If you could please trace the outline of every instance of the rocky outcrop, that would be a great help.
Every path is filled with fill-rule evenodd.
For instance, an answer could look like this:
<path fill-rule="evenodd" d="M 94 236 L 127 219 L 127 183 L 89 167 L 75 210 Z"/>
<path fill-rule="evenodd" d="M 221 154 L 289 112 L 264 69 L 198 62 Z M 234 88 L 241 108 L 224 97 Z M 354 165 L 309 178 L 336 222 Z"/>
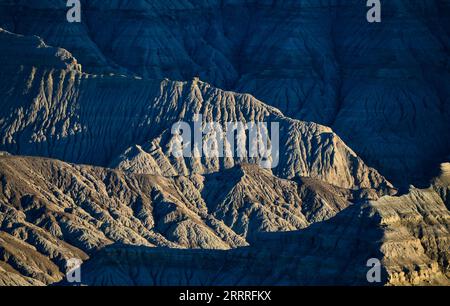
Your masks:
<path fill-rule="evenodd" d="M 433 189 L 425 190 L 413 189 L 408 195 L 397 198 L 385 197 L 374 203 L 373 206 L 381 217 L 381 225 L 384 229 L 384 238 L 380 249 L 384 256 L 384 263 L 389 274 L 389 284 L 396 285 L 426 285 L 433 284 L 450 285 L 450 268 L 449 263 L 450 253 L 449 249 L 450 237 L 450 213 L 440 197 Z"/>
<path fill-rule="evenodd" d="M 299 176 L 312 177 L 343 188 L 369 188 L 378 190 L 380 194 L 389 193 L 393 186 L 374 169 L 369 167 L 329 128 L 313 123 L 294 120 L 286 117 L 279 111 L 259 101 L 250 95 L 224 91 L 196 79 L 189 82 L 158 81 L 144 80 L 121 76 L 100 76 L 85 74 L 71 67 L 61 69 L 56 66 L 47 67 L 47 62 L 58 60 L 53 50 L 42 54 L 40 47 L 43 43 L 38 39 L 28 39 L 2 30 L 0 34 L 0 41 L 7 41 L 10 49 L 26 49 L 34 65 L 24 65 L 20 57 L 9 57 L 0 75 L 2 81 L 2 91 L 7 93 L 2 99 L 3 106 L 0 112 L 0 147 L 14 154 L 52 157 L 75 163 L 117 167 L 129 171 L 150 174 L 161 174 L 167 176 L 211 173 L 232 167 L 240 162 L 255 162 L 248 158 L 225 161 L 215 158 L 202 158 L 174 159 L 171 155 L 172 144 L 176 136 L 172 135 L 171 130 L 174 124 L 181 121 L 191 123 L 201 115 L 203 119 L 202 123 L 215 122 L 222 124 L 224 130 L 227 122 L 279 124 L 279 164 L 273 171 L 278 177 L 289 178 Z M 75 59 L 64 52 L 66 58 L 75 63 Z"/>
<path fill-rule="evenodd" d="M 102 250 L 82 266 L 84 275 L 83 283 L 89 285 L 270 285 L 450 285 L 449 247 L 450 239 L 450 213 L 437 192 L 431 188 L 426 190 L 412 189 L 409 194 L 399 197 L 384 197 L 378 200 L 351 206 L 330 220 L 314 224 L 306 229 L 297 232 L 261 234 L 252 241 L 250 247 L 226 251 L 150 249 L 142 247 L 111 246 Z M 370 259 L 378 259 L 381 263 L 381 278 L 379 283 L 368 283 L 367 274 L 372 266 L 367 266 Z M 131 277 L 131 269 L 136 277 Z"/>
<path fill-rule="evenodd" d="M 254 0 L 198 1 L 181 0 L 171 1 L 170 6 L 165 0 L 151 1 L 82 1 L 82 24 L 71 24 L 66 21 L 66 0 L 40 1 L 25 0 L 18 2 L 2 1 L 0 5 L 0 26 L 16 33 L 41 36 L 49 44 L 69 49 L 89 73 L 105 73 L 116 72 L 155 79 L 191 80 L 195 75 L 215 87 L 242 92 L 247 92 L 279 109 L 290 117 L 331 126 L 360 156 L 392 181 L 403 186 L 418 182 L 429 181 L 428 169 L 437 165 L 450 149 L 450 140 L 447 132 L 450 128 L 449 73 L 449 6 L 447 1 L 393 0 L 382 4 L 382 24 L 369 24 L 366 19 L 367 8 L 365 2 L 358 0 L 313 2 L 308 0 L 259 1 Z"/>
<path fill-rule="evenodd" d="M 441 172 L 439 177 L 435 179 L 433 185 L 435 190 L 439 193 L 447 207 L 450 211 L 450 163 L 445 163 L 441 165 L 440 170 Z"/>
<path fill-rule="evenodd" d="M 3 283 L 18 284 L 32 283 L 47 284 L 60 280 L 68 259 L 75 258 L 85 260 L 92 254 L 109 245 L 116 243 L 151 247 L 227 249 L 245 246 L 260 232 L 289 231 L 304 228 L 315 222 L 329 219 L 359 199 L 351 189 L 334 192 L 338 188 L 319 182 L 298 182 L 277 178 L 270 171 L 261 169 L 254 165 L 241 165 L 219 174 L 170 177 L 136 174 L 126 174 L 122 172 L 89 166 L 79 166 L 54 160 L 28 157 L 0 156 L 0 267 L 9 272 Z"/>
<path fill-rule="evenodd" d="M 0 169 L 0 285 L 45 285 L 61 281 L 69 258 L 84 260 L 82 283 L 92 285 L 366 285 L 367 261 L 374 258 L 382 262 L 382 285 L 449 285 L 450 169 L 447 162 L 427 189 L 406 185 L 423 182 L 450 151 L 448 16 L 449 6 L 445 1 L 395 0 L 383 4 L 383 23 L 371 25 L 365 21 L 366 6 L 359 1 L 255 1 L 251 0 L 199 1 L 82 1 L 83 24 L 66 23 L 66 2 L 62 0 L 24 1 L 0 1 Z M 179 137 L 170 131 L 176 122 L 192 123 L 200 117 L 202 126 L 216 121 L 224 131 L 227 122 L 279 124 L 279 150 L 266 159 L 276 167 L 263 170 L 260 156 L 223 157 L 175 156 L 171 150 Z M 220 142 L 225 136 L 213 132 L 202 136 L 203 142 Z M 373 167 L 395 180 L 404 195 L 398 196 L 389 181 Z M 251 142 L 248 135 L 236 135 L 242 145 Z M 276 148 L 275 138 L 266 144 Z"/>
<path fill-rule="evenodd" d="M 23 286 L 30 285 L 37 286 L 55 282 L 60 280 L 62 278 L 62 274 L 57 267 L 48 257 L 41 254 L 33 247 L 28 244 L 23 242 L 20 238 L 16 238 L 2 231 L 0 234 L 0 273 L 0 286 Z"/>

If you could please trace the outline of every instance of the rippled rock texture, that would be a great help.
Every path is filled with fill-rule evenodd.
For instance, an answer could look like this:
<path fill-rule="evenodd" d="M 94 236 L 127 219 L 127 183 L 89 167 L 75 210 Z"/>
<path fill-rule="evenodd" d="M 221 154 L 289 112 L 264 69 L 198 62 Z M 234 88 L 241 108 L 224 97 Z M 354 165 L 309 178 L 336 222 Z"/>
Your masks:
<path fill-rule="evenodd" d="M 367 259 L 376 258 L 382 262 L 382 285 L 449 285 L 450 170 L 448 162 L 441 165 L 450 151 L 449 1 L 399 0 L 383 2 L 382 24 L 368 24 L 364 1 L 250 0 L 200 1 L 176 0 L 82 1 L 82 24 L 67 23 L 65 0 L 0 0 L 0 285 L 45 285 L 62 282 L 68 259 L 77 258 L 83 261 L 83 284 L 94 285 L 367 285 Z M 228 122 L 280 124 L 278 166 L 264 170 L 256 158 L 174 157 L 170 150 L 175 140 L 170 128 L 178 121 L 193 122 L 201 114 L 202 124 L 213 121 L 223 126 Z"/>
<path fill-rule="evenodd" d="M 407 186 L 411 183 L 428 182 L 430 167 L 438 165 L 450 150 L 449 51 L 449 2 L 444 0 L 395 0 L 382 2 L 382 24 L 369 24 L 366 20 L 367 8 L 363 0 L 331 0 L 321 1 L 299 0 L 264 1 L 258 0 L 195 1 L 183 0 L 169 1 L 82 1 L 82 24 L 68 24 L 65 19 L 65 1 L 5 1 L 0 3 L 1 27 L 16 33 L 41 36 L 48 44 L 65 48 L 71 51 L 88 73 L 108 73 L 112 71 L 154 79 L 168 78 L 185 81 L 197 76 L 215 87 L 249 93 L 261 100 L 280 109 L 287 116 L 330 126 L 365 160 L 398 185 Z"/>
<path fill-rule="evenodd" d="M 330 220 L 316 224 L 298 232 L 262 234 L 253 241 L 250 247 L 226 251 L 152 249 L 141 247 L 128 247 L 117 245 L 103 249 L 82 267 L 85 274 L 84 283 L 90 285 L 278 285 L 368 285 L 367 274 L 369 270 L 367 263 L 372 257 L 382 261 L 382 280 L 377 285 L 450 285 L 449 247 L 450 239 L 450 214 L 441 197 L 432 187 L 426 190 L 412 189 L 409 194 L 399 197 L 384 197 L 379 200 L 351 206 Z"/>
<path fill-rule="evenodd" d="M 274 108 L 270 107 L 247 94 L 240 94 L 221 90 L 195 79 L 189 82 L 161 81 L 144 80 L 118 76 L 99 76 L 82 73 L 75 59 L 63 50 L 50 47 L 36 37 L 31 38 L 19 36 L 5 31 L 0 31 L 0 40 L 7 48 L 2 50 L 5 68 L 0 73 L 2 80 L 2 91 L 6 93 L 2 102 L 4 106 L 1 110 L 0 133 L 2 147 L 13 154 L 46 156 L 71 162 L 116 167 L 127 170 L 134 169 L 140 173 L 169 175 L 179 175 L 211 173 L 232 167 L 243 160 L 222 161 L 217 158 L 195 160 L 182 158 L 176 159 L 170 154 L 174 137 L 171 133 L 172 126 L 179 121 L 193 122 L 198 115 L 203 115 L 203 122 L 218 122 L 224 125 L 228 122 L 279 122 L 279 164 L 273 171 L 284 179 L 299 176 L 314 177 L 343 188 L 374 188 L 383 193 L 392 188 L 391 184 L 374 169 L 369 167 L 329 128 L 317 124 L 290 119 Z M 37 65 L 23 65 L 21 57 L 27 57 Z M 65 67 L 60 69 L 52 64 L 54 60 Z M 24 53 L 14 57 L 21 49 Z"/>
<path fill-rule="evenodd" d="M 12 270 L 11 275 L 24 275 L 23 283 L 29 277 L 45 284 L 60 280 L 67 260 L 74 258 L 85 260 L 92 254 L 106 246 L 116 243 L 154 247 L 220 249 L 227 249 L 245 246 L 260 232 L 290 231 L 305 228 L 313 223 L 329 219 L 359 199 L 361 195 L 351 190 L 341 189 L 319 181 L 298 178 L 295 182 L 281 179 L 254 165 L 240 165 L 221 174 L 168 177 L 127 173 L 88 166 L 79 166 L 49 159 L 6 156 L 0 158 L 0 267 Z"/>

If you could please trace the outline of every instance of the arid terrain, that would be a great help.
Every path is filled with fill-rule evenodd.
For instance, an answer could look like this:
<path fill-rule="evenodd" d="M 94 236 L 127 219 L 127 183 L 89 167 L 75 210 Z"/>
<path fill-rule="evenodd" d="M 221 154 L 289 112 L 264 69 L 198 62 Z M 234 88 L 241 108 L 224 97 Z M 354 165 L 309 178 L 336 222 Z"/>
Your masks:
<path fill-rule="evenodd" d="M 82 23 L 69 23 L 66 19 L 66 3 L 62 0 L 0 0 L 0 286 L 68 284 L 65 280 L 67 260 L 82 259 L 83 285 L 367 285 L 368 259 L 379 259 L 382 265 L 382 285 L 450 285 L 450 2 L 446 0 L 393 0 L 383 5 L 383 23 L 366 23 L 366 7 L 358 1 L 257 0 L 193 1 L 186 0 L 82 1 Z M 206 156 L 177 157 L 170 153 L 177 138 L 172 129 L 177 122 L 193 122 L 196 118 L 225 127 L 227 122 L 279 124 L 277 162 L 274 168 L 263 167 L 257 158 Z M 251 142 L 251 136 L 244 136 L 243 143 Z"/>

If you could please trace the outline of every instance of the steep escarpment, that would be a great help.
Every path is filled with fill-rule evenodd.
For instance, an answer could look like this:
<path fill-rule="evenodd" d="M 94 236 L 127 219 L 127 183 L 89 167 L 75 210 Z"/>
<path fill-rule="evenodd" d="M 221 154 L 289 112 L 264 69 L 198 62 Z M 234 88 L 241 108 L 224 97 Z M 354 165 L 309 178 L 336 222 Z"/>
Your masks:
<path fill-rule="evenodd" d="M 100 76 L 85 74 L 71 67 L 62 69 L 44 64 L 57 59 L 52 51 L 41 55 L 40 46 L 44 43 L 38 39 L 30 40 L 3 30 L 0 34 L 0 40 L 7 41 L 10 47 L 6 51 L 7 57 L 1 57 L 6 69 L 0 72 L 3 93 L 0 126 L 1 148 L 14 154 L 43 156 L 61 159 L 69 162 L 116 167 L 120 169 L 137 169 L 139 173 L 173 175 L 203 174 L 217 172 L 243 162 L 255 162 L 248 154 L 225 161 L 218 158 L 174 158 L 171 149 L 176 136 L 170 132 L 174 124 L 181 121 L 192 124 L 196 118 L 202 118 L 201 123 L 218 122 L 224 129 L 227 122 L 250 123 L 277 123 L 279 127 L 279 150 L 271 159 L 280 159 L 273 173 L 283 178 L 292 178 L 298 176 L 313 177 L 343 188 L 370 188 L 378 190 L 382 194 L 390 192 L 391 184 L 374 169 L 369 167 L 329 128 L 317 124 L 294 120 L 286 117 L 279 111 L 261 102 L 249 95 L 220 90 L 196 79 L 188 82 L 155 81 L 119 76 Z M 9 53 L 16 48 L 26 49 L 33 64 L 24 65 L 19 57 L 14 57 Z M 245 144 L 250 136 L 245 135 L 241 140 Z M 141 150 L 129 150 L 137 145 Z M 143 162 L 147 168 L 134 162 Z M 71 56 L 65 53 L 67 58 L 75 61 Z"/>
<path fill-rule="evenodd" d="M 287 285 L 369 285 L 367 274 L 371 266 L 367 265 L 370 259 L 378 259 L 381 263 L 381 281 L 371 285 L 450 285 L 449 264 L 450 214 L 438 193 L 431 188 L 425 190 L 411 189 L 410 193 L 401 197 L 384 197 L 379 200 L 351 206 L 333 218 L 322 223 L 317 223 L 299 232 L 259 234 L 252 242 L 250 247 L 227 251 L 214 251 L 154 249 L 118 246 L 111 246 L 102 250 L 82 267 L 85 277 L 82 282 L 88 285 Z M 130 277 L 130 269 L 137 272 L 138 277 Z"/>
<path fill-rule="evenodd" d="M 17 33 L 42 36 L 49 44 L 69 49 L 89 73 L 118 72 L 153 79 L 191 80 L 195 75 L 216 87 L 241 92 L 247 92 L 279 109 L 290 117 L 331 126 L 364 160 L 399 185 L 428 182 L 430 175 L 428 169 L 439 164 L 450 148 L 450 140 L 447 132 L 450 128 L 449 73 L 449 5 L 447 1 L 395 0 L 382 3 L 382 24 L 369 24 L 366 19 L 367 8 L 365 2 L 358 0 L 341 1 L 331 0 L 317 2 L 305 0 L 297 1 L 190 1 L 186 0 L 168 1 L 82 1 L 82 24 L 70 24 L 65 19 L 66 1 L 35 1 L 27 0 L 18 2 L 0 1 L 0 26 Z"/>

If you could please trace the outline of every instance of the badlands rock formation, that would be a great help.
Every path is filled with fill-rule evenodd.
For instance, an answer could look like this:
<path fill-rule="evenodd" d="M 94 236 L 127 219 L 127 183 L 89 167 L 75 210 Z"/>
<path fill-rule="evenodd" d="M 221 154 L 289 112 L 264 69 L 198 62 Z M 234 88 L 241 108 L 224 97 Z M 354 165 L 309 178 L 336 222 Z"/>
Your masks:
<path fill-rule="evenodd" d="M 140 173 L 170 175 L 217 172 L 222 169 L 230 168 L 240 161 L 223 162 L 216 158 L 211 160 L 175 159 L 171 156 L 172 126 L 179 121 L 192 122 L 200 114 L 205 122 L 218 122 L 224 125 L 228 122 L 276 122 L 280 124 L 279 155 L 279 166 L 273 171 L 282 178 L 292 178 L 296 176 L 313 177 L 343 188 L 374 188 L 385 194 L 393 186 L 376 171 L 369 167 L 329 128 L 317 124 L 293 120 L 249 95 L 223 91 L 195 79 L 189 82 L 155 81 L 116 76 L 107 77 L 85 74 L 79 71 L 79 64 L 67 51 L 50 47 L 37 38 L 28 38 L 0 30 L 0 44 L 7 46 L 2 52 L 0 63 L 5 67 L 0 73 L 2 91 L 7 94 L 1 97 L 3 106 L 0 112 L 0 147 L 13 154 L 46 156 L 71 162 L 103 166 L 115 166 L 128 169 L 138 169 Z M 145 144 L 148 151 L 140 150 L 137 146 Z M 22 57 L 28 57 L 31 64 L 22 62 Z"/>
<path fill-rule="evenodd" d="M 111 284 L 140 285 L 212 285 L 337 284 L 366 285 L 367 260 L 374 257 L 382 261 L 384 285 L 449 284 L 450 164 L 442 164 L 439 174 L 433 172 L 450 152 L 449 49 L 449 1 L 395 0 L 383 3 L 383 23 L 367 24 L 365 1 L 254 0 L 196 1 L 182 0 L 82 1 L 82 24 L 71 24 L 66 21 L 66 0 L 0 0 L 0 285 L 44 285 L 62 282 L 68 258 L 83 259 L 83 283 L 89 285 Z M 177 137 L 170 132 L 174 124 L 181 121 L 191 123 L 201 115 L 203 125 L 213 121 L 225 127 L 227 122 L 280 124 L 279 155 L 270 157 L 279 163 L 272 169 L 262 169 L 259 158 L 174 157 L 170 150 Z"/>
<path fill-rule="evenodd" d="M 449 245 L 450 241 L 450 213 L 438 193 L 432 187 L 425 190 L 411 189 L 410 193 L 401 197 L 384 197 L 379 200 L 351 206 L 333 218 L 322 223 L 318 223 L 298 232 L 262 234 L 253 240 L 250 247 L 225 251 L 152 249 L 143 247 L 110 246 L 102 250 L 82 266 L 84 275 L 83 283 L 90 285 L 303 285 L 369 285 L 366 277 L 368 270 L 367 263 L 372 257 L 382 261 L 382 279 L 380 285 L 450 285 Z"/>
<path fill-rule="evenodd" d="M 450 181 L 450 163 L 444 163 L 443 165 L 442 163 L 440 170 L 441 170 L 440 175 L 437 179 L 436 178 L 433 185 L 436 191 L 440 194 L 446 205 L 449 210 L 450 208 L 450 187 L 449 189 Z M 447 159 L 450 161 L 450 158 Z"/>
<path fill-rule="evenodd" d="M 340 189 L 312 179 L 299 179 L 295 182 L 278 178 L 254 165 L 242 165 L 226 171 L 222 174 L 165 177 L 152 175 L 124 174 L 123 172 L 88 166 L 79 166 L 49 159 L 26 157 L 1 156 L 0 163 L 0 268 L 8 272 L 0 280 L 4 284 L 16 284 L 29 283 L 48 284 L 60 280 L 68 259 L 77 258 L 84 260 L 103 247 L 116 243 L 151 247 L 227 249 L 245 246 L 260 232 L 289 231 L 307 227 L 312 223 L 329 219 L 359 199 L 362 195 L 351 190 Z"/>
<path fill-rule="evenodd" d="M 287 116 L 330 126 L 365 160 L 396 184 L 404 186 L 430 180 L 429 168 L 437 166 L 450 149 L 449 52 L 450 5 L 446 0 L 390 0 L 382 4 L 382 24 L 369 24 L 366 20 L 367 4 L 360 0 L 329 0 L 321 1 L 299 0 L 232 0 L 192 1 L 188 0 L 122 1 L 82 0 L 82 24 L 70 24 L 65 20 L 66 0 L 35 0 L 10 1 L 2 0 L 0 4 L 0 27 L 15 33 L 41 36 L 48 44 L 68 49 L 83 65 L 84 71 L 91 73 L 118 72 L 153 79 L 189 80 L 196 76 L 215 87 L 252 94 L 257 98 L 278 108 Z"/>

